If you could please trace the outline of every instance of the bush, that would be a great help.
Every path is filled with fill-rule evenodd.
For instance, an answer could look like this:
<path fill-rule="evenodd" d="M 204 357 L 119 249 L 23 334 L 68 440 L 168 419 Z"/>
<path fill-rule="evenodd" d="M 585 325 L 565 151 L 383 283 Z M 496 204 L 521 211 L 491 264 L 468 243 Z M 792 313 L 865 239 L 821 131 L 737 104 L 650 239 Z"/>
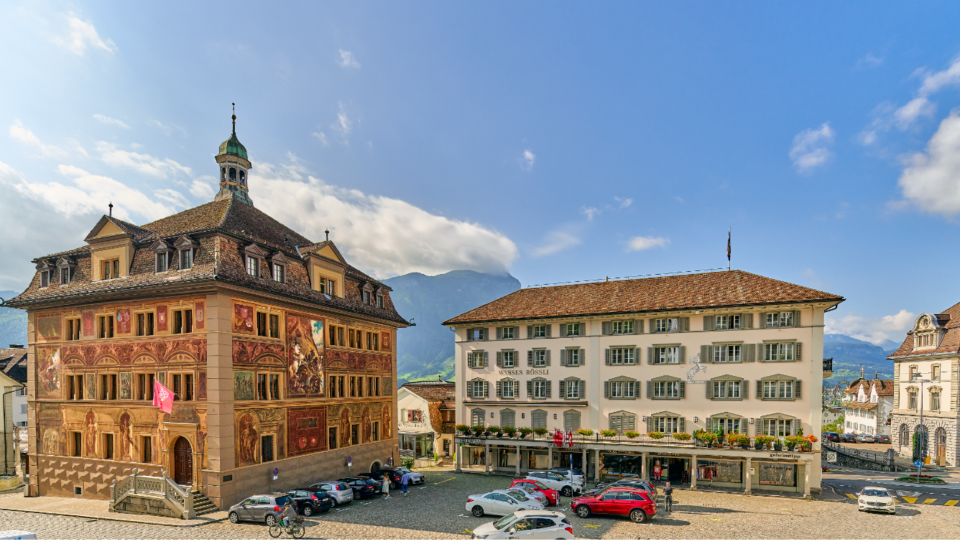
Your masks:
<path fill-rule="evenodd" d="M 408 469 L 413 470 L 415 460 L 412 458 L 401 458 L 401 464 L 402 466 L 407 468 Z"/>

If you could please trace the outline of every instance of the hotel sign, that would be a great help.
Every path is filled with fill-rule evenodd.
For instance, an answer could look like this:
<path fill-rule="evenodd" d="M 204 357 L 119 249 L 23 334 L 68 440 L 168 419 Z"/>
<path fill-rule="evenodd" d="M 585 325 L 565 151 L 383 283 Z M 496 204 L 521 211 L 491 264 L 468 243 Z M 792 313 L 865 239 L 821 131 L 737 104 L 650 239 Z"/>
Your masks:
<path fill-rule="evenodd" d="M 501 370 L 503 369 L 497 371 L 501 375 L 549 375 L 549 369 L 529 369 L 525 370 L 521 369 L 507 370 Z"/>

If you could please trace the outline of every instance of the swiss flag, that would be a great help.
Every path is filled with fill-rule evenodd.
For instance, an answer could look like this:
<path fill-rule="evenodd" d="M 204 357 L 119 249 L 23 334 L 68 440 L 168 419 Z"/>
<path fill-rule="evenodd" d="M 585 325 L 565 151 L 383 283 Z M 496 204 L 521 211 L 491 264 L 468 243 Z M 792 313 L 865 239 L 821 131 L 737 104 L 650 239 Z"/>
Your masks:
<path fill-rule="evenodd" d="M 154 383 L 154 390 L 153 405 L 159 407 L 164 412 L 168 414 L 172 412 L 174 397 L 173 393 L 158 381 L 155 378 Z"/>
<path fill-rule="evenodd" d="M 554 445 L 558 447 L 562 447 L 564 443 L 564 434 L 560 430 L 556 429 L 553 438 Z"/>

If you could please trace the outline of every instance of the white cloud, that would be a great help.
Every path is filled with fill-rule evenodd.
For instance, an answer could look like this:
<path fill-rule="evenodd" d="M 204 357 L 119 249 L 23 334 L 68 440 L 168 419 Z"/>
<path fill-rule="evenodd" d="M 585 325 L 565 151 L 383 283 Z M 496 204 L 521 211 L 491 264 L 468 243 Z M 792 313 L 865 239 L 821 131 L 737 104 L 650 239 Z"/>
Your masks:
<path fill-rule="evenodd" d="M 127 129 L 131 129 L 129 125 L 120 120 L 116 119 L 100 114 L 94 114 L 93 117 L 94 118 L 102 123 L 109 125 L 115 125 Z"/>
<path fill-rule="evenodd" d="M 527 149 L 523 153 L 521 159 L 521 168 L 527 171 L 531 170 L 536 160 L 536 156 L 531 150 Z"/>
<path fill-rule="evenodd" d="M 905 160 L 907 164 L 899 179 L 899 183 L 905 198 L 923 210 L 946 215 L 954 215 L 960 212 L 960 156 L 960 111 L 955 110 L 942 121 L 938 129 L 927 144 L 926 152 L 917 152 Z"/>
<path fill-rule="evenodd" d="M 361 66 L 354 56 L 352 52 L 339 49 L 339 57 L 336 62 L 342 67 L 351 68 L 355 68 L 359 69 Z"/>
<path fill-rule="evenodd" d="M 801 172 L 805 172 L 824 163 L 832 155 L 826 146 L 833 141 L 835 134 L 827 121 L 818 128 L 803 130 L 795 136 L 789 155 L 795 167 Z"/>
<path fill-rule="evenodd" d="M 954 58 L 947 69 L 931 73 L 921 70 L 915 71 L 915 75 L 922 76 L 923 80 L 915 98 L 897 110 L 894 115 L 898 126 L 902 129 L 907 129 L 917 119 L 922 116 L 932 116 L 937 106 L 929 100 L 930 96 L 946 87 L 960 85 L 960 56 Z"/>
<path fill-rule="evenodd" d="M 870 129 L 866 129 L 858 135 L 858 142 L 864 146 L 868 146 L 872 145 L 876 142 L 877 138 L 877 134 L 876 130 Z"/>
<path fill-rule="evenodd" d="M 153 126 L 163 131 L 165 135 L 169 136 L 173 131 L 179 131 L 185 137 L 187 133 L 186 130 L 182 127 L 170 124 L 170 125 L 161 123 L 161 122 L 154 120 L 147 124 Z"/>
<path fill-rule="evenodd" d="M 867 53 L 865 57 L 862 58 L 857 61 L 857 67 L 864 68 L 868 68 L 877 67 L 883 64 L 885 58 L 876 56 L 871 53 Z"/>
<path fill-rule="evenodd" d="M 619 197 L 614 197 L 614 200 L 620 203 L 620 207 L 621 209 L 626 208 L 632 205 L 633 201 L 632 198 L 628 198 L 622 199 Z"/>
<path fill-rule="evenodd" d="M 25 128 L 19 119 L 15 119 L 9 128 L 9 133 L 10 137 L 23 143 L 37 148 L 44 157 L 58 157 L 66 155 L 66 152 L 61 148 L 57 146 L 44 144 L 29 129 Z"/>
<path fill-rule="evenodd" d="M 330 228 L 332 238 L 352 264 L 380 278 L 414 271 L 432 275 L 456 269 L 470 269 L 487 272 L 505 272 L 517 257 L 517 247 L 509 238 L 482 225 L 436 215 L 401 200 L 368 194 L 331 185 L 315 177 L 292 156 L 290 163 L 281 165 L 258 162 L 251 184 L 251 196 L 258 208 L 311 239 L 321 240 L 325 229 Z"/>
<path fill-rule="evenodd" d="M 920 96 L 912 100 L 905 105 L 895 111 L 894 118 L 897 125 L 900 129 L 906 129 L 920 116 L 932 117 L 936 110 L 936 106 L 928 100 L 927 96 Z"/>
<path fill-rule="evenodd" d="M 181 173 L 188 175 L 192 172 L 190 168 L 182 165 L 171 159 L 167 158 L 163 159 L 140 153 L 122 150 L 114 144 L 101 141 L 96 144 L 97 149 L 101 154 L 102 161 L 108 165 L 132 169 L 144 174 L 160 178 L 166 178 Z"/>
<path fill-rule="evenodd" d="M 312 135 L 318 139 L 322 144 L 324 147 L 329 146 L 329 142 L 326 136 L 323 132 L 316 132 L 312 134 Z"/>
<path fill-rule="evenodd" d="M 67 22 L 69 29 L 65 35 L 55 36 L 52 40 L 54 43 L 77 55 L 83 56 L 87 48 L 90 47 L 113 53 L 117 50 L 116 45 L 110 39 L 104 40 L 100 37 L 94 26 L 89 22 L 83 21 L 73 14 L 67 15 Z"/>
<path fill-rule="evenodd" d="M 347 113 L 346 107 L 342 102 L 338 102 L 338 112 L 336 121 L 329 126 L 338 136 L 341 143 L 345 144 L 349 144 L 348 137 L 353 129 L 353 123 Z M 322 142 L 326 140 L 325 136 L 321 140 Z"/>
<path fill-rule="evenodd" d="M 824 333 L 833 334 L 840 334 L 866 341 L 879 345 L 889 339 L 896 341 L 902 341 L 905 337 L 904 333 L 913 326 L 916 318 L 915 314 L 902 309 L 898 313 L 877 318 L 862 317 L 855 314 L 850 314 L 839 318 L 827 317 Z"/>
<path fill-rule="evenodd" d="M 194 179 L 188 191 L 195 197 L 199 199 L 204 199 L 208 201 L 212 199 L 216 192 L 213 186 L 217 179 L 207 176 Z"/>
<path fill-rule="evenodd" d="M 630 239 L 627 243 L 627 251 L 640 251 L 650 249 L 657 247 L 665 248 L 669 241 L 670 240 L 660 237 L 648 237 L 638 236 Z"/>
<path fill-rule="evenodd" d="M 536 248 L 532 251 L 533 255 L 537 257 L 553 254 L 558 252 L 580 244 L 581 240 L 568 231 L 560 230 L 549 232 L 544 244 Z"/>
<path fill-rule="evenodd" d="M 601 212 L 595 207 L 582 207 L 581 212 L 587 217 L 588 221 L 592 221 L 595 216 Z"/>

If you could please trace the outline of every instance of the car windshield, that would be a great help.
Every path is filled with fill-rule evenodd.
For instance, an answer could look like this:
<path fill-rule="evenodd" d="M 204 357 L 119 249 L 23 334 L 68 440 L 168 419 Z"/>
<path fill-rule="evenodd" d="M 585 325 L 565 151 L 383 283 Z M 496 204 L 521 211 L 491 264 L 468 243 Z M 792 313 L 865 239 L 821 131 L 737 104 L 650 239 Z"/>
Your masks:
<path fill-rule="evenodd" d="M 519 500 L 520 501 L 526 501 L 529 499 L 521 492 L 513 491 L 509 491 L 508 494 L 515 499 Z"/>
<path fill-rule="evenodd" d="M 412 472 L 410 470 L 404 467 L 396 468 L 397 472 L 403 474 Z"/>
<path fill-rule="evenodd" d="M 277 497 L 275 500 L 276 506 L 278 506 L 282 507 L 288 503 L 292 502 L 290 497 L 286 496 L 280 496 L 282 497 Z"/>
<path fill-rule="evenodd" d="M 546 486 L 539 482 L 535 482 L 535 486 L 536 485 L 538 489 L 544 490 L 548 489 Z"/>
<path fill-rule="evenodd" d="M 505 528 L 517 520 L 517 518 L 514 514 L 510 514 L 505 516 L 493 524 L 493 525 L 497 530 L 501 530 Z"/>
<path fill-rule="evenodd" d="M 887 491 L 882 489 L 865 489 L 862 494 L 866 496 L 877 497 L 887 497 L 889 496 Z"/>

